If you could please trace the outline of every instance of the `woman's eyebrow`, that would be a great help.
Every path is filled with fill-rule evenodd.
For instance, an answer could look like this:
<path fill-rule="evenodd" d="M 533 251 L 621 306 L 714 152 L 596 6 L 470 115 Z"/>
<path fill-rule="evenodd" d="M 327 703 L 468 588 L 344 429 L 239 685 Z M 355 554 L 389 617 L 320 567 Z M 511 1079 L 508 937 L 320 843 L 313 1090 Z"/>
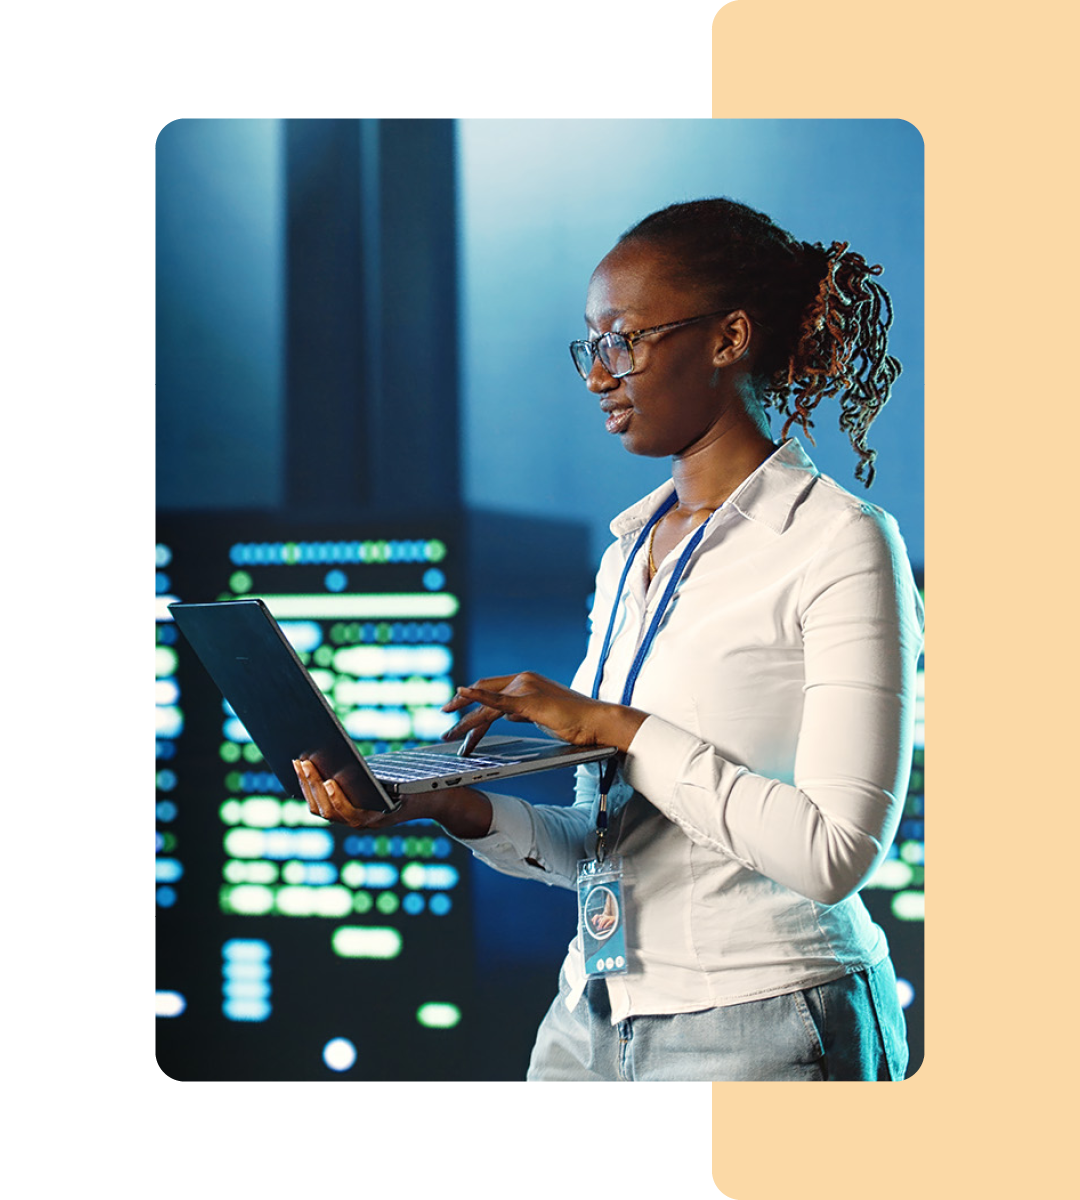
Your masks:
<path fill-rule="evenodd" d="M 625 316 L 627 310 L 612 308 L 607 308 L 595 314 L 593 319 L 586 313 L 583 318 L 586 325 L 591 328 L 596 328 L 596 322 L 607 320 L 614 320 Z"/>

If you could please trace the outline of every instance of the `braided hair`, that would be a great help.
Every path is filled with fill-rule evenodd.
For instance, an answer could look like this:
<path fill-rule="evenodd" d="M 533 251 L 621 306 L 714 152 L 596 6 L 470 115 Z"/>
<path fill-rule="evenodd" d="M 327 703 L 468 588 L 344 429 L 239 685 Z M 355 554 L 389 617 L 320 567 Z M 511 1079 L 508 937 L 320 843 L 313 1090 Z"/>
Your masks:
<path fill-rule="evenodd" d="M 893 317 L 888 294 L 875 278 L 883 268 L 870 265 L 845 242 L 833 242 L 830 247 L 796 240 L 765 215 L 728 198 L 714 198 L 672 205 L 643 219 L 624 233 L 618 243 L 642 241 L 665 256 L 675 277 L 697 291 L 712 307 L 743 307 L 764 339 L 755 367 L 761 400 L 785 416 L 782 437 L 797 423 L 812 443 L 812 412 L 823 397 L 839 396 L 840 423 L 859 459 L 855 474 L 868 488 L 874 479 L 876 452 L 867 445 L 867 435 L 902 367 L 887 351 L 887 333 Z"/>

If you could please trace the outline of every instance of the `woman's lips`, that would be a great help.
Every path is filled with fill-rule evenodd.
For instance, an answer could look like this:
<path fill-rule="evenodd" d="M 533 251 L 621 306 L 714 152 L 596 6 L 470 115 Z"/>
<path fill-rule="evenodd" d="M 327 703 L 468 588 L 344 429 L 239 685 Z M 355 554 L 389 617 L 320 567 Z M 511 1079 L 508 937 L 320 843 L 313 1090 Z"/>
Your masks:
<path fill-rule="evenodd" d="M 614 410 L 607 414 L 605 427 L 608 432 L 614 434 L 620 433 L 624 431 L 630 420 L 632 412 L 631 408 L 627 407 L 622 407 Z"/>

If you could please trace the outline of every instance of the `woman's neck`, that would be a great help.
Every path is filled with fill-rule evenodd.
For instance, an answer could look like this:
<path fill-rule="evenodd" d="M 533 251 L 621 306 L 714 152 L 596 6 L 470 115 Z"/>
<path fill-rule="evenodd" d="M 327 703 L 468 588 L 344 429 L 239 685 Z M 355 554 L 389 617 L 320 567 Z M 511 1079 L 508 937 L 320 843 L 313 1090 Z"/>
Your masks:
<path fill-rule="evenodd" d="M 672 476 L 678 498 L 678 508 L 684 515 L 703 510 L 714 510 L 722 505 L 743 481 L 775 451 L 776 445 L 767 435 L 756 429 L 733 430 L 705 445 L 696 447 L 672 459 Z"/>

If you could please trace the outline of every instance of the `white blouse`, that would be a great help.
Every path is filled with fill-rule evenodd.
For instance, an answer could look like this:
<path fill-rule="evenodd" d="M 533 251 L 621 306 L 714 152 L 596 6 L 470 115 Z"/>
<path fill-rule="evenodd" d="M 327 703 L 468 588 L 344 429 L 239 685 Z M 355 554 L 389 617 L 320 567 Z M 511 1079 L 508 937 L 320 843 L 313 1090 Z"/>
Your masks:
<path fill-rule="evenodd" d="M 629 973 L 607 978 L 613 1023 L 632 1015 L 688 1012 L 812 987 L 882 961 L 888 946 L 857 895 L 883 858 L 899 823 L 911 763 L 916 667 L 922 644 L 923 610 L 895 520 L 820 474 L 793 438 L 753 472 L 709 520 L 639 675 L 631 705 L 650 714 L 635 736 L 610 795 L 609 853 L 622 856 Z M 492 795 L 493 821 L 488 835 L 464 843 L 485 862 L 510 874 L 574 888 L 577 863 L 594 852 L 598 768 L 579 767 L 573 806 L 532 806 L 517 798 Z M 677 562 L 680 546 L 664 560 L 650 585 L 644 551 L 631 569 L 622 597 L 599 697 L 618 702 L 633 656 Z M 616 539 L 599 567 L 589 649 L 572 687 L 589 693 L 623 566 L 643 525 L 673 489 L 669 482 L 614 519 Z M 586 982 L 578 937 L 573 940 L 564 966 L 574 1007 Z"/>

